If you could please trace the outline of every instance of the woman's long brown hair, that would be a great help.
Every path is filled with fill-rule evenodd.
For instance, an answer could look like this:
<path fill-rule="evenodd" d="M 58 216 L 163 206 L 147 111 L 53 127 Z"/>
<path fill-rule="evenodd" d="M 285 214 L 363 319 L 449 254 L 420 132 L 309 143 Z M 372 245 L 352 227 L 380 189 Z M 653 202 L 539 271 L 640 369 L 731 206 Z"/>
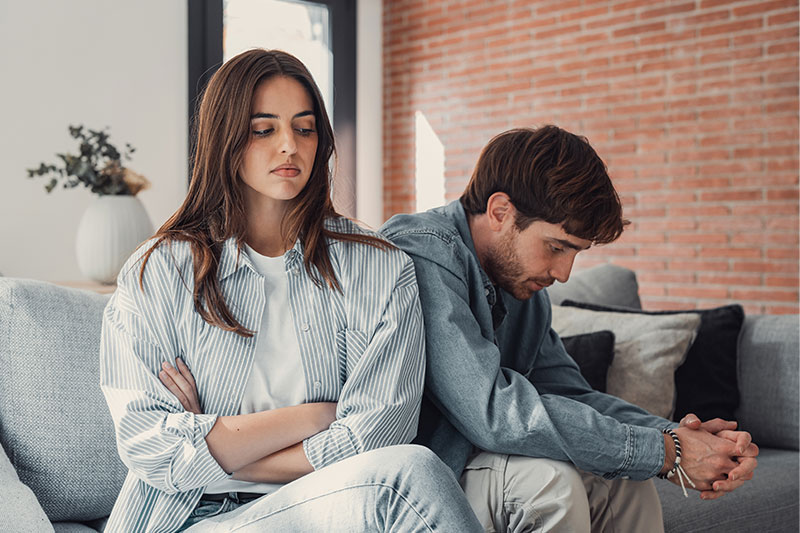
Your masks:
<path fill-rule="evenodd" d="M 280 232 L 291 242 L 300 238 L 304 251 L 304 267 L 318 286 L 326 285 L 333 290 L 341 290 L 328 253 L 328 239 L 357 242 L 386 249 L 392 246 L 387 242 L 369 235 L 334 232 L 324 227 L 325 219 L 339 216 L 331 202 L 329 161 L 335 154 L 333 131 L 319 90 L 307 68 L 295 57 L 282 51 L 255 49 L 241 53 L 223 64 L 210 80 L 195 116 L 196 144 L 194 149 L 192 177 L 187 195 L 182 205 L 155 234 L 156 241 L 144 254 L 138 281 L 143 288 L 144 269 L 151 254 L 162 242 L 189 241 L 193 257 L 194 282 L 193 295 L 195 309 L 208 324 L 249 337 L 254 333 L 244 327 L 231 312 L 224 300 L 217 274 L 223 242 L 235 236 L 241 253 L 247 226 L 239 171 L 251 134 L 250 118 L 252 97 L 258 84 L 275 76 L 284 76 L 294 79 L 304 86 L 314 104 L 318 144 L 313 167 L 307 185 L 293 201 L 281 225 Z"/>

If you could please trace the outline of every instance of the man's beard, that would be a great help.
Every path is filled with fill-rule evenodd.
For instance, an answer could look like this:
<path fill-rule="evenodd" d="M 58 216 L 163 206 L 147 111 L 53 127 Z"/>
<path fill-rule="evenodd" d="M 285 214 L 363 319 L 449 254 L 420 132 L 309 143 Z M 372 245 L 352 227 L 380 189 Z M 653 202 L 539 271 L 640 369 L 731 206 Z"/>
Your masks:
<path fill-rule="evenodd" d="M 494 284 L 498 286 L 518 300 L 525 300 L 530 298 L 535 291 L 530 288 L 529 283 L 534 282 L 543 287 L 552 284 L 554 280 L 550 278 L 546 279 L 530 278 L 524 277 L 524 270 L 517 252 L 517 240 L 518 230 L 514 229 L 500 238 L 499 242 L 489 248 L 484 258 L 484 269 Z"/>

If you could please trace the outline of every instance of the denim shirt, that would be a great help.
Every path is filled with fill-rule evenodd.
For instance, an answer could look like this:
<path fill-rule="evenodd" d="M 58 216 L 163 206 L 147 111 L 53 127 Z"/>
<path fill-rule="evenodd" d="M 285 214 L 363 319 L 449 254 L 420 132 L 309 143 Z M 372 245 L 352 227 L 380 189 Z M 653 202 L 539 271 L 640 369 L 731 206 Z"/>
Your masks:
<path fill-rule="evenodd" d="M 609 479 L 620 477 L 642 480 L 656 475 L 664 465 L 664 447 L 661 429 L 675 424 L 615 397 L 591 390 L 551 326 L 551 307 L 546 290 L 536 292 L 530 299 L 520 301 L 494 286 L 479 264 L 465 213 L 459 200 L 420 214 L 393 216 L 381 229 L 383 234 L 413 258 L 419 287 L 426 333 L 427 372 L 417 443 L 431 447 L 459 476 L 474 447 L 487 451 L 568 461 L 580 468 Z"/>
<path fill-rule="evenodd" d="M 223 243 L 217 274 L 227 306 L 241 324 L 257 334 L 250 338 L 207 324 L 195 310 L 193 299 L 193 261 L 188 242 L 161 244 L 151 255 L 144 272 L 143 290 L 138 286 L 142 255 L 154 242 L 147 242 L 130 258 L 118 276 L 118 287 L 104 311 L 100 354 L 101 386 L 114 419 L 119 455 L 130 470 L 106 527 L 106 532 L 174 532 L 186 519 L 208 484 L 229 477 L 211 455 L 204 439 L 219 417 L 238 414 L 253 359 L 266 298 L 263 278 L 255 269 L 246 253 L 240 253 L 233 237 Z M 331 241 L 327 249 L 342 292 L 316 285 L 303 266 L 303 247 L 299 241 L 284 255 L 290 305 L 304 370 L 296 379 L 305 385 L 305 402 L 337 402 L 336 419 L 328 429 L 303 440 L 303 451 L 315 470 L 353 455 L 384 446 L 409 443 L 415 436 L 424 382 L 424 334 L 413 263 L 400 249 L 381 250 L 358 242 Z M 187 412 L 157 377 L 163 361 L 173 364 L 180 355 L 194 374 L 203 415 Z M 326 220 L 326 227 L 344 233 L 368 233 L 346 219 Z"/>

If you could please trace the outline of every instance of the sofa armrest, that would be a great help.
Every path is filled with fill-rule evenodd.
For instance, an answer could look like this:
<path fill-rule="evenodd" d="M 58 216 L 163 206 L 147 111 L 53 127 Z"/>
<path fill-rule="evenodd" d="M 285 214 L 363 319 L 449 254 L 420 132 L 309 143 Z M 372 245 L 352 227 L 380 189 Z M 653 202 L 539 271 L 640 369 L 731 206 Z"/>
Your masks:
<path fill-rule="evenodd" d="M 21 482 L 14 468 L 1 446 L 0 449 L 0 490 L 3 494 L 0 510 L 0 531 L 13 531 L 21 533 L 52 533 L 54 530 L 33 492 Z"/>
<path fill-rule="evenodd" d="M 800 378 L 798 373 L 800 366 L 800 315 L 754 315 L 746 317 L 740 334 L 738 346 L 738 378 L 741 400 L 737 415 L 741 428 L 750 432 L 758 446 L 798 450 Z"/>

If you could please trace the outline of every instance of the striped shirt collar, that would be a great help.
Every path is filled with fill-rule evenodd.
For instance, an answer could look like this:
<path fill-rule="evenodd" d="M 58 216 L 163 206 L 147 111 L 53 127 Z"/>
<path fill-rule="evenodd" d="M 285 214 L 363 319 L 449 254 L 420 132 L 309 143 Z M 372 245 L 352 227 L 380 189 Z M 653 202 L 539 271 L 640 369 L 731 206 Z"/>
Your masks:
<path fill-rule="evenodd" d="M 238 245 L 238 241 L 236 237 L 229 237 L 223 244 L 218 271 L 218 277 L 220 281 L 224 280 L 242 268 L 249 268 L 252 272 L 258 274 L 249 256 L 244 251 L 244 247 L 240 250 Z M 293 246 L 287 253 L 287 268 L 291 268 L 297 261 L 302 261 L 303 256 L 301 243 L 298 238 Z"/>

